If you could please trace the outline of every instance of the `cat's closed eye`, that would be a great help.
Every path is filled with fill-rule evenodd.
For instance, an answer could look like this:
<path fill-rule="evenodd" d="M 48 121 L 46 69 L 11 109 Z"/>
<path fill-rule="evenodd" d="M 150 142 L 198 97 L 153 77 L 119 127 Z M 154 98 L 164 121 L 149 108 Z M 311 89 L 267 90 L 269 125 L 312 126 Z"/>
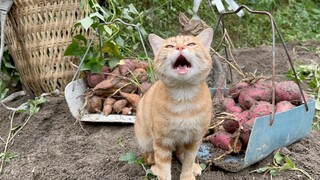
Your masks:
<path fill-rule="evenodd" d="M 173 48 L 175 46 L 171 45 L 166 45 L 165 48 Z"/>
<path fill-rule="evenodd" d="M 192 42 L 193 43 L 188 43 L 187 46 L 192 47 L 190 46 L 195 46 L 196 44 Z"/>

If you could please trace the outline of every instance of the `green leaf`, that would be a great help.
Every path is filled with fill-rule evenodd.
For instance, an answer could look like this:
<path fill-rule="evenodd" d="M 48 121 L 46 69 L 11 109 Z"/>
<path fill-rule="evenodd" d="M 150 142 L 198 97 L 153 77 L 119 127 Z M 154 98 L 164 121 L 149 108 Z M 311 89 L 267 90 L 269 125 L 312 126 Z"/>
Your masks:
<path fill-rule="evenodd" d="M 17 108 L 17 112 L 20 113 L 26 112 L 28 108 L 28 103 L 24 103 L 22 104 Z"/>
<path fill-rule="evenodd" d="M 134 14 L 139 14 L 139 12 L 138 12 L 133 4 L 129 4 L 128 6 L 129 8 L 129 12 L 133 13 Z"/>
<path fill-rule="evenodd" d="M 270 174 L 273 176 L 277 176 L 279 172 L 280 171 L 278 171 L 274 169 L 272 169 L 271 171 L 270 169 Z"/>
<path fill-rule="evenodd" d="M 295 168 L 295 165 L 293 161 L 287 156 L 285 156 L 285 162 L 289 164 L 291 168 Z"/>
<path fill-rule="evenodd" d="M 85 46 L 87 44 L 87 40 L 83 35 L 79 34 L 77 36 L 76 34 L 73 38 L 84 42 Z"/>
<path fill-rule="evenodd" d="M 89 28 L 93 23 L 94 22 L 93 19 L 89 18 L 91 17 L 87 17 L 79 21 L 85 30 L 88 30 Z"/>
<path fill-rule="evenodd" d="M 79 51 L 79 45 L 76 39 L 72 39 L 72 43 L 69 45 L 65 51 L 64 56 L 79 56 L 78 49 Z"/>
<path fill-rule="evenodd" d="M 134 164 L 137 160 L 136 154 L 133 152 L 127 152 L 126 154 L 122 155 L 119 157 L 119 161 L 123 161 L 128 163 L 130 164 Z"/>
<path fill-rule="evenodd" d="M 292 169 L 291 165 L 288 163 L 284 163 L 281 168 L 280 170 L 285 171 L 283 170 L 288 170 Z"/>
<path fill-rule="evenodd" d="M 112 69 L 118 65 L 119 61 L 119 59 L 118 59 L 112 58 L 114 59 L 110 59 L 106 62 L 108 62 L 108 66 Z"/>
<path fill-rule="evenodd" d="M 111 27 L 110 29 L 107 25 L 104 25 L 104 30 L 111 36 L 113 31 L 112 31 Z"/>
<path fill-rule="evenodd" d="M 264 166 L 266 167 L 262 167 L 250 172 L 251 173 L 255 172 L 258 173 L 263 173 L 270 169 L 270 167 L 268 166 Z"/>
<path fill-rule="evenodd" d="M 284 157 L 285 156 L 281 155 L 280 151 L 277 151 L 275 155 L 274 154 L 274 159 L 276 163 L 276 164 L 281 165 L 283 163 Z"/>
<path fill-rule="evenodd" d="M 200 164 L 199 165 L 202 171 L 205 170 L 207 166 L 205 165 L 207 164 L 202 163 Z"/>
<path fill-rule="evenodd" d="M 98 12 L 94 12 L 93 14 L 92 12 L 89 16 L 90 18 L 94 17 L 98 17 L 100 20 L 104 21 L 104 17 Z M 90 25 L 91 27 L 91 24 Z"/>

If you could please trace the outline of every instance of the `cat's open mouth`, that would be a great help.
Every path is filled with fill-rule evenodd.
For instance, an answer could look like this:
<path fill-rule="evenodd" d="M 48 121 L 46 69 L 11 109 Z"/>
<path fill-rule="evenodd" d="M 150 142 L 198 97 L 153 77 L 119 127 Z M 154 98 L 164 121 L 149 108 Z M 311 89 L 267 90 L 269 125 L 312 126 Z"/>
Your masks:
<path fill-rule="evenodd" d="M 191 68 L 192 67 L 190 62 L 186 60 L 186 58 L 182 55 L 180 55 L 175 62 L 173 66 L 173 69 L 178 70 L 176 71 L 180 74 L 186 74 L 188 70 L 188 68 Z"/>

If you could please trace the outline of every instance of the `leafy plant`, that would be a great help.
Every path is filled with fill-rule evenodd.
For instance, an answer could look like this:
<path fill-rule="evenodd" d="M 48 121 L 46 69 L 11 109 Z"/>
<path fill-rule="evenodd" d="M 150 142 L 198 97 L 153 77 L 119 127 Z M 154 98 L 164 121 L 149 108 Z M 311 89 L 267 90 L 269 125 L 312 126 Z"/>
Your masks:
<path fill-rule="evenodd" d="M 286 155 L 281 154 L 280 151 L 279 149 L 275 154 L 273 160 L 273 165 L 262 167 L 255 170 L 249 173 L 270 173 L 271 176 L 277 176 L 282 171 L 296 171 L 300 172 L 306 176 L 310 179 L 313 180 L 313 179 L 305 170 L 297 168 L 293 161 Z"/>
<path fill-rule="evenodd" d="M 20 79 L 19 73 L 17 71 L 14 65 L 13 59 L 12 59 L 6 46 L 5 45 L 3 56 L 1 63 L 0 76 L 0 100 L 2 100 L 5 96 L 9 90 L 9 87 L 15 87 L 19 83 Z"/>
<path fill-rule="evenodd" d="M 67 56 L 77 56 L 80 60 L 85 56 L 84 62 L 79 71 L 89 70 L 93 73 L 100 73 L 103 65 L 106 65 L 112 68 L 117 65 L 120 59 L 127 57 L 138 56 L 139 53 L 135 52 L 139 50 L 140 41 L 139 40 L 139 35 L 132 26 L 128 26 L 115 23 L 111 24 L 106 24 L 104 23 L 112 22 L 119 18 L 127 23 L 139 26 L 141 32 L 145 37 L 146 33 L 140 23 L 143 12 L 139 13 L 133 4 L 128 5 L 114 0 L 103 1 L 106 3 L 101 5 L 95 0 L 82 0 L 81 2 L 83 6 L 87 11 L 87 16 L 83 19 L 79 20 L 74 26 L 75 30 L 78 26 L 82 26 L 86 31 L 90 30 L 94 36 L 97 36 L 99 42 L 91 45 L 84 35 L 78 34 L 74 36 L 71 44 L 67 48 L 64 55 Z"/>
<path fill-rule="evenodd" d="M 313 129 L 320 129 L 320 65 L 313 63 L 315 64 L 305 65 L 298 65 L 295 69 L 297 74 L 298 80 L 302 83 L 303 83 L 307 84 L 308 92 L 309 95 L 316 100 L 316 114 L 315 119 L 313 125 Z M 295 80 L 294 75 L 292 70 L 289 70 L 286 75 L 286 77 L 292 80 Z"/>
<path fill-rule="evenodd" d="M 43 96 L 39 96 L 32 100 L 28 100 L 28 102 L 21 104 L 18 108 L 14 108 L 8 107 L 3 104 L 2 105 L 9 110 L 13 111 L 12 112 L 9 117 L 10 121 L 10 127 L 8 135 L 6 141 L 1 138 L 0 138 L 5 144 L 3 152 L 0 155 L 1 162 L 0 167 L 0 175 L 1 173 L 5 162 L 7 162 L 15 157 L 16 156 L 12 153 L 8 151 L 9 145 L 9 144 L 20 131 L 24 128 L 31 118 L 32 117 L 38 113 L 40 109 L 40 105 L 47 101 L 46 100 Z M 21 125 L 14 125 L 14 121 L 16 113 L 27 113 L 28 115 L 27 117 Z"/>
<path fill-rule="evenodd" d="M 130 151 L 125 154 L 124 154 L 119 157 L 119 161 L 127 162 L 128 164 L 132 164 L 141 165 L 145 172 L 146 173 L 145 178 L 146 180 L 150 180 L 157 179 L 155 175 L 152 172 L 149 166 L 144 163 L 144 161 L 143 157 L 138 158 L 135 153 Z"/>

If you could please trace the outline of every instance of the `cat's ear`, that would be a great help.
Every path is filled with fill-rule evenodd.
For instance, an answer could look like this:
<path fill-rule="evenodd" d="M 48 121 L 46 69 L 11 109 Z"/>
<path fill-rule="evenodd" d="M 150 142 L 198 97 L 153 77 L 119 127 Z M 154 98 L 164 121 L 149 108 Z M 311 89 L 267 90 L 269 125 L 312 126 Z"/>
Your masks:
<path fill-rule="evenodd" d="M 189 23 L 190 20 L 189 19 L 183 12 L 180 12 L 179 15 L 179 19 L 180 25 L 184 27 L 185 26 Z"/>
<path fill-rule="evenodd" d="M 213 30 L 212 28 L 208 28 L 204 30 L 198 35 L 197 34 L 197 38 L 207 50 L 210 50 L 213 34 Z"/>
<path fill-rule="evenodd" d="M 156 54 L 160 48 L 164 40 L 165 39 L 163 39 L 160 37 L 154 34 L 149 34 L 148 38 L 149 40 L 149 42 L 153 50 L 154 54 Z"/>

